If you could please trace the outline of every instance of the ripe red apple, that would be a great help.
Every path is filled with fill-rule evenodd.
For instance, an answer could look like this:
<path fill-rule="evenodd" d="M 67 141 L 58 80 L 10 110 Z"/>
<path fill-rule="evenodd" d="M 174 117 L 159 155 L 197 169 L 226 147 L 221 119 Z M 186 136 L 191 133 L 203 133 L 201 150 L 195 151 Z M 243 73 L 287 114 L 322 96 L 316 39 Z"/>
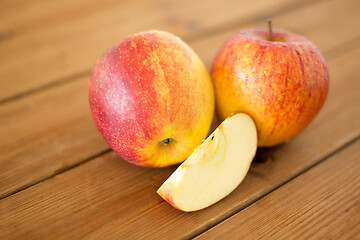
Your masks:
<path fill-rule="evenodd" d="M 214 106 L 214 97 L 213 88 L 209 74 L 198 56 L 180 39 L 168 33 L 160 31 L 146 31 L 127 37 L 107 50 L 98 60 L 93 70 L 89 86 L 89 102 L 91 111 L 95 124 L 101 135 L 111 148 L 125 160 L 138 165 L 152 167 L 164 167 L 184 161 L 207 135 L 213 118 Z"/>
<path fill-rule="evenodd" d="M 276 30 L 272 32 L 272 37 L 270 41 L 270 31 L 263 29 L 250 29 L 241 31 L 230 38 L 220 50 L 213 63 L 211 74 L 215 89 L 216 111 L 219 118 L 223 120 L 233 112 L 243 112 L 249 114 L 255 122 L 258 133 L 258 146 L 273 146 L 289 140 L 298 134 L 312 121 L 323 105 L 327 95 L 329 84 L 328 70 L 324 58 L 314 44 L 304 37 L 282 30 Z"/>

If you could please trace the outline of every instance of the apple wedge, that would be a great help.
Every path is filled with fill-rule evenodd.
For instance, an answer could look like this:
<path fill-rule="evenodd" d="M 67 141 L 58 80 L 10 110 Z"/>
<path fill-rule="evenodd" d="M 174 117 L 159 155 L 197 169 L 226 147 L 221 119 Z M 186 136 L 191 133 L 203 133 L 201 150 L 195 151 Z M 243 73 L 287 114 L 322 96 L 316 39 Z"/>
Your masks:
<path fill-rule="evenodd" d="M 166 201 L 176 208 L 187 212 L 199 210 L 209 206 L 220 200 L 232 192 L 241 182 L 244 178 L 249 168 L 257 149 L 257 133 L 255 125 L 252 119 L 247 115 L 243 113 L 239 113 L 226 118 L 217 129 L 199 146 L 193 152 L 160 187 L 157 192 Z"/>

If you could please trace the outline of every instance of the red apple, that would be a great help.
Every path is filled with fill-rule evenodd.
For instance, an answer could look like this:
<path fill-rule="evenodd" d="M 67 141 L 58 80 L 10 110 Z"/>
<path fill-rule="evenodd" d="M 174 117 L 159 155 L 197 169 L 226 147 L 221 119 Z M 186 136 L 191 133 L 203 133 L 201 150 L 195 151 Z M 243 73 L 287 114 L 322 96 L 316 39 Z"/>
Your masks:
<path fill-rule="evenodd" d="M 211 74 L 215 89 L 216 111 L 219 118 L 223 120 L 233 112 L 243 112 L 249 114 L 255 122 L 258 133 L 258 146 L 273 146 L 291 139 L 298 134 L 312 121 L 323 105 L 327 95 L 329 84 L 328 70 L 324 58 L 314 44 L 304 37 L 282 30 L 276 30 L 272 32 L 272 40 L 269 39 L 269 31 L 260 29 L 250 29 L 241 31 L 230 38 L 220 50 L 213 63 Z"/>
<path fill-rule="evenodd" d="M 160 31 L 148 31 L 132 35 L 127 37 L 107 50 L 98 60 L 92 72 L 89 88 L 89 102 L 91 111 L 95 124 L 101 135 L 111 148 L 125 160 L 138 165 L 152 167 L 164 167 L 184 161 L 207 135 L 213 118 L 214 106 L 214 97 L 213 88 L 209 74 L 198 56 L 180 39 L 168 33 Z"/>

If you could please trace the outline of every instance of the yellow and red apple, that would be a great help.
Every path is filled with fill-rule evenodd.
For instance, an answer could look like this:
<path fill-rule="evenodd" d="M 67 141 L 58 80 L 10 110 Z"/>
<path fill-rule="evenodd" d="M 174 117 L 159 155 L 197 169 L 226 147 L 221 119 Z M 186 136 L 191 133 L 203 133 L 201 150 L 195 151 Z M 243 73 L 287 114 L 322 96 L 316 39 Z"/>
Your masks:
<path fill-rule="evenodd" d="M 243 112 L 249 114 L 255 122 L 258 133 L 258 146 L 273 146 L 291 139 L 302 131 L 315 117 L 323 105 L 327 95 L 329 83 L 328 70 L 324 58 L 313 43 L 304 37 L 282 30 L 275 30 L 270 41 L 269 31 L 260 29 L 251 29 L 241 31 L 230 38 L 220 50 L 213 63 L 211 74 L 215 90 L 216 110 L 218 116 L 221 121 L 234 112 Z"/>
<path fill-rule="evenodd" d="M 94 122 L 101 135 L 111 148 L 125 160 L 138 165 L 152 167 L 164 167 L 184 161 L 207 135 L 213 118 L 214 106 L 214 93 L 210 77 L 200 58 L 179 38 L 163 31 L 146 31 L 127 37 L 107 50 L 98 60 L 93 70 L 89 86 L 89 103 Z"/>

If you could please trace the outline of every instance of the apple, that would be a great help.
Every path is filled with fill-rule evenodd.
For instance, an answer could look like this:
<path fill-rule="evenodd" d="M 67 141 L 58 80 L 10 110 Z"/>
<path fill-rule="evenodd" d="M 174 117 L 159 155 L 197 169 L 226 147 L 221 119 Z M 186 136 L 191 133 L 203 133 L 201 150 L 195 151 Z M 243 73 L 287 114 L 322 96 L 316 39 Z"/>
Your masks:
<path fill-rule="evenodd" d="M 242 181 L 247 173 L 251 163 L 255 155 L 257 147 L 257 132 L 253 120 L 247 115 L 243 113 L 239 113 L 229 117 L 198 147 L 194 151 L 175 171 L 162 185 L 157 192 L 160 196 L 176 208 L 185 211 L 194 211 L 202 209 L 215 203 L 231 193 Z"/>
<path fill-rule="evenodd" d="M 317 47 L 310 41 L 304 37 L 282 30 L 268 31 L 264 29 L 249 29 L 241 31 L 230 38 L 219 51 L 213 63 L 211 74 L 215 91 L 216 112 L 219 119 L 223 120 L 230 114 L 236 112 L 243 112 L 249 114 L 255 122 L 258 132 L 258 145 L 265 147 L 273 146 L 288 141 L 301 132 L 315 117 L 323 105 L 327 95 L 329 84 L 329 76 L 327 67 L 324 59 Z"/>
<path fill-rule="evenodd" d="M 179 38 L 166 32 L 153 30 L 138 33 L 127 37 L 108 49 L 97 61 L 92 71 L 89 87 L 89 103 L 93 119 L 100 134 L 111 148 L 124 159 L 137 165 L 152 167 L 164 167 L 184 161 L 207 135 L 213 118 L 214 110 L 214 93 L 210 76 L 202 62 L 192 49 Z"/>

